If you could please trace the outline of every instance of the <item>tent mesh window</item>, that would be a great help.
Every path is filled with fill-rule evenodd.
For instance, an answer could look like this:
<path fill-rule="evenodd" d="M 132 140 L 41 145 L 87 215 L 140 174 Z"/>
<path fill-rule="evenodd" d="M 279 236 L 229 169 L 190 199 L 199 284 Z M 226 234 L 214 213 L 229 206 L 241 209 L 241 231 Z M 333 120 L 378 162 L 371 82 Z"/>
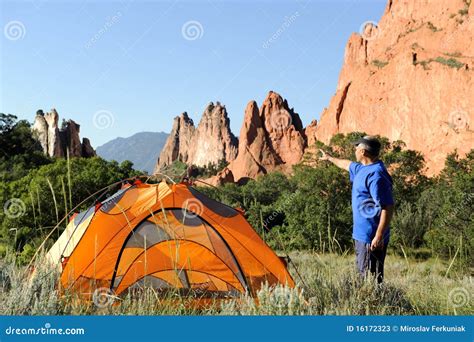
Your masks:
<path fill-rule="evenodd" d="M 150 287 L 163 292 L 173 289 L 185 294 L 197 294 L 202 297 L 216 297 L 237 296 L 239 291 L 245 291 L 246 287 L 245 279 L 234 255 L 217 231 L 198 216 L 181 209 L 170 209 L 156 212 L 136 227 L 126 240 L 121 252 L 112 287 L 119 293 L 127 289 L 134 289 Z"/>

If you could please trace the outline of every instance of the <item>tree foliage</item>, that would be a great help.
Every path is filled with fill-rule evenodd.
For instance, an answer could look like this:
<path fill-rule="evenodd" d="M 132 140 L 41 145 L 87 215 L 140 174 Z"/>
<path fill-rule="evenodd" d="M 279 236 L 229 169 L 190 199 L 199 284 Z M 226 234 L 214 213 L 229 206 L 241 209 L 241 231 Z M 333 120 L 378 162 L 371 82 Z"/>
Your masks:
<path fill-rule="evenodd" d="M 84 158 L 58 159 L 46 157 L 32 134 L 30 124 L 26 121 L 17 121 L 16 116 L 0 114 L 0 144 L 1 148 L 0 167 L 0 201 L 3 209 L 0 213 L 0 255 L 5 253 L 8 248 L 20 254 L 20 261 L 26 261 L 43 239 L 58 222 L 74 207 L 96 191 L 120 180 L 138 175 L 130 161 L 125 161 L 120 164 L 106 161 L 98 157 L 90 158 Z M 61 228 L 53 238 L 57 238 Z M 67 221 L 60 227 L 64 228 Z M 84 206 L 77 209 L 84 209 Z"/>
<path fill-rule="evenodd" d="M 271 173 L 251 181 L 243 186 L 225 185 L 217 189 L 204 189 L 209 195 L 229 204 L 244 208 L 249 221 L 264 237 L 271 246 L 278 249 L 309 249 L 340 252 L 352 248 L 352 214 L 350 202 L 351 186 L 347 172 L 339 169 L 328 162 L 321 162 L 316 149 L 320 148 L 340 158 L 355 159 L 353 141 L 365 135 L 359 131 L 345 135 L 337 133 L 327 146 L 318 141 L 311 152 L 307 152 L 301 163 L 295 166 L 291 177 L 278 173 Z M 459 261 L 468 262 L 472 259 L 474 247 L 474 175 L 473 170 L 474 150 L 462 159 L 455 152 L 447 157 L 445 170 L 437 177 L 429 178 L 424 175 L 424 157 L 418 152 L 407 149 L 402 141 L 391 142 L 383 137 L 378 137 L 382 143 L 381 158 L 391 173 L 396 204 L 396 212 L 391 225 L 391 248 L 401 253 L 428 254 L 449 258 L 456 256 Z"/>
<path fill-rule="evenodd" d="M 351 186 L 347 172 L 319 159 L 317 147 L 341 158 L 354 159 L 353 141 L 365 135 L 361 132 L 354 132 L 346 135 L 336 134 L 327 146 L 318 141 L 305 155 L 301 163 L 295 166 L 291 175 L 275 172 L 264 175 L 243 185 L 226 184 L 218 188 L 200 188 L 208 195 L 229 205 L 243 208 L 247 219 L 268 244 L 277 250 L 310 249 L 321 251 L 342 252 L 352 248 Z M 11 115 L 0 114 L 0 201 L 4 209 L 0 213 L 0 256 L 8 249 L 17 251 L 20 261 L 27 261 L 40 243 L 56 224 L 84 199 L 115 182 L 138 175 L 131 162 L 108 162 L 98 157 L 90 158 L 55 159 L 45 156 L 32 134 L 30 124 Z M 455 260 L 457 264 L 472 265 L 474 245 L 474 149 L 462 158 L 455 152 L 447 156 L 445 169 L 437 177 L 429 178 L 424 175 L 424 158 L 419 152 L 407 149 L 402 141 L 390 142 L 386 137 L 378 137 L 382 143 L 381 157 L 392 176 L 396 210 L 392 225 L 390 248 L 401 253 L 426 251 L 430 254 Z M 189 170 L 184 163 L 177 162 L 164 172 L 179 181 Z M 214 174 L 227 165 L 222 161 L 218 164 L 196 170 L 200 176 Z M 51 237 L 51 242 L 58 237 L 66 222 Z M 77 209 L 91 205 L 90 201 Z"/>

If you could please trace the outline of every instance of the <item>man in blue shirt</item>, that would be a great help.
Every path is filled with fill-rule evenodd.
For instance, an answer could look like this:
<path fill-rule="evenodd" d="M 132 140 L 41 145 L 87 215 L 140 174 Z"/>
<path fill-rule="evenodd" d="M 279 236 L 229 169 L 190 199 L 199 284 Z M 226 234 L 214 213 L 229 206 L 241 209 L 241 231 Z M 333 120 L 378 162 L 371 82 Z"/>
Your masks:
<path fill-rule="evenodd" d="M 392 180 L 383 163 L 378 159 L 381 145 L 376 138 L 366 136 L 354 142 L 355 148 L 356 162 L 333 157 L 321 150 L 321 160 L 328 160 L 340 168 L 349 171 L 350 180 L 352 184 L 353 237 L 355 241 L 356 262 L 359 273 L 364 277 L 369 272 L 377 278 L 378 283 L 382 283 L 384 271 L 384 264 L 390 233 L 389 224 L 393 215 L 394 203 L 392 192 Z"/>

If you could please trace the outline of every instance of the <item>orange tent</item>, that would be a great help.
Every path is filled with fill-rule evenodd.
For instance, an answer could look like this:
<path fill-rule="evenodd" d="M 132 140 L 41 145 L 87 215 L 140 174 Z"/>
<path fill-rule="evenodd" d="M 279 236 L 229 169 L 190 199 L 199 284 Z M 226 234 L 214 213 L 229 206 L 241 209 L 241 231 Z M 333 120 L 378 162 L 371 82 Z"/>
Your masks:
<path fill-rule="evenodd" d="M 198 294 L 200 298 L 229 298 L 244 293 L 252 295 L 267 281 L 269 285 L 286 284 L 294 288 L 294 282 L 280 258 L 271 250 L 252 228 L 240 211 L 209 198 L 186 183 L 168 185 L 165 181 L 158 184 L 146 184 L 136 180 L 133 185 L 128 184 L 106 200 L 73 217 L 65 230 L 49 251 L 46 257 L 60 269 L 62 288 L 89 294 L 100 288 L 107 287 L 117 295 L 132 289 L 150 286 L 160 291 L 176 290 L 184 294 Z"/>

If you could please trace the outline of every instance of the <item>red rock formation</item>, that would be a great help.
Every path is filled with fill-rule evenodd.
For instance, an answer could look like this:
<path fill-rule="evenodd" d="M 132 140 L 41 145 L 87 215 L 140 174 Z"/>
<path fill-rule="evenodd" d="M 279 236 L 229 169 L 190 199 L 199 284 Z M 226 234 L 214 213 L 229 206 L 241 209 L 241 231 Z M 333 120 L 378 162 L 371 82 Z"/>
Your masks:
<path fill-rule="evenodd" d="M 35 138 L 40 144 L 42 148 L 43 152 L 49 155 L 48 138 L 48 123 L 47 123 L 42 110 L 38 110 L 40 111 L 37 111 L 34 123 L 32 127 L 33 134 Z"/>
<path fill-rule="evenodd" d="M 44 114 L 43 110 L 38 110 L 36 116 L 34 124 L 32 129 L 36 131 L 39 140 L 44 152 L 50 156 L 60 157 L 64 157 L 64 152 L 61 146 L 58 124 L 59 116 L 56 109 L 52 108 L 51 112 Z"/>
<path fill-rule="evenodd" d="M 225 107 L 218 102 L 215 105 L 211 102 L 206 108 L 200 122 L 193 135 L 190 148 L 188 163 L 198 166 L 205 166 L 211 163 L 216 164 L 221 160 L 229 161 L 234 160 L 237 154 L 237 147 L 238 143 L 236 138 L 230 130 L 230 122 Z"/>
<path fill-rule="evenodd" d="M 170 134 L 159 156 L 155 169 L 155 173 L 167 166 L 171 164 L 176 160 L 180 160 L 187 163 L 190 144 L 195 129 L 193 120 L 189 118 L 188 114 L 185 112 L 174 118 L 173 126 Z"/>
<path fill-rule="evenodd" d="M 208 181 L 219 184 L 232 177 L 239 182 L 275 170 L 290 172 L 291 166 L 300 161 L 307 146 L 311 147 L 318 140 L 328 144 L 333 135 L 358 131 L 387 137 L 392 141 L 403 140 L 408 148 L 421 151 L 426 158 L 428 175 L 436 174 L 443 168 L 446 155 L 456 149 L 462 155 L 474 148 L 474 21 L 472 17 L 473 5 L 467 0 L 388 0 L 385 12 L 378 25 L 368 24 L 362 30 L 362 34 L 352 34 L 347 44 L 343 64 L 335 94 L 321 116 L 319 123 L 314 121 L 303 130 L 299 117 L 277 93 L 270 92 L 259 111 L 254 100 L 247 105 L 243 126 L 241 130 L 237 158 L 231 162 L 225 170 Z"/>
<path fill-rule="evenodd" d="M 235 181 L 232 171 L 227 167 L 224 168 L 224 169 L 220 171 L 217 175 L 206 179 L 203 179 L 202 182 L 198 182 L 196 183 L 200 186 L 212 185 L 210 186 L 218 186 L 222 185 L 226 183 L 234 183 Z"/>
<path fill-rule="evenodd" d="M 58 127 L 59 116 L 56 110 L 52 108 L 51 112 L 44 114 L 43 110 L 38 110 L 35 119 L 32 129 L 37 140 L 39 141 L 44 153 L 52 157 L 65 157 L 69 152 L 69 156 L 74 157 L 87 157 L 96 156 L 95 152 L 90 143 L 89 139 L 84 138 L 82 144 L 79 137 L 80 129 L 80 125 L 72 120 L 64 121 L 60 130 Z"/>
<path fill-rule="evenodd" d="M 156 173 L 176 160 L 179 160 L 189 165 L 204 166 L 210 164 L 218 164 L 220 160 L 224 159 L 228 162 L 236 158 L 238 141 L 231 131 L 229 120 L 225 107 L 218 102 L 215 105 L 211 102 L 206 108 L 200 121 L 196 129 L 192 121 L 185 112 L 179 117 L 175 118 L 172 130 L 158 160 L 155 170 Z"/>
<path fill-rule="evenodd" d="M 304 131 L 307 138 L 307 143 L 308 147 L 312 146 L 317 140 L 316 138 L 317 122 L 316 120 L 312 120 L 310 124 L 307 126 L 306 126 Z"/>
<path fill-rule="evenodd" d="M 81 157 L 83 148 L 79 137 L 80 125 L 76 123 L 76 122 L 72 120 L 68 120 L 63 122 L 61 130 L 59 131 L 59 135 L 64 156 L 66 153 L 66 149 L 68 152 L 70 157 Z"/>
<path fill-rule="evenodd" d="M 80 154 L 84 157 L 92 157 L 96 155 L 96 154 L 95 150 L 92 147 L 89 139 L 84 137 L 82 140 L 82 154 Z"/>
<path fill-rule="evenodd" d="M 249 102 L 245 111 L 244 122 L 240 133 L 238 154 L 236 159 L 229 164 L 228 168 L 232 173 L 235 181 L 242 182 L 249 178 L 275 170 L 280 170 L 284 172 L 291 172 L 291 166 L 300 161 L 306 146 L 306 140 L 301 121 L 298 114 L 288 107 L 288 103 L 277 93 L 270 91 L 259 112 L 255 101 Z"/>
<path fill-rule="evenodd" d="M 354 33 L 347 42 L 344 64 L 340 74 L 337 90 L 329 105 L 323 112 L 315 131 L 316 138 L 327 143 L 334 134 L 362 131 L 372 135 L 379 134 L 393 140 L 403 140 L 408 148 L 421 151 L 426 157 L 428 174 L 436 174 L 443 168 L 446 155 L 456 149 L 462 155 L 474 147 L 473 127 L 474 123 L 474 21 L 472 17 L 473 5 L 463 0 L 389 0 L 384 14 L 377 27 L 366 27 L 362 35 Z"/>

